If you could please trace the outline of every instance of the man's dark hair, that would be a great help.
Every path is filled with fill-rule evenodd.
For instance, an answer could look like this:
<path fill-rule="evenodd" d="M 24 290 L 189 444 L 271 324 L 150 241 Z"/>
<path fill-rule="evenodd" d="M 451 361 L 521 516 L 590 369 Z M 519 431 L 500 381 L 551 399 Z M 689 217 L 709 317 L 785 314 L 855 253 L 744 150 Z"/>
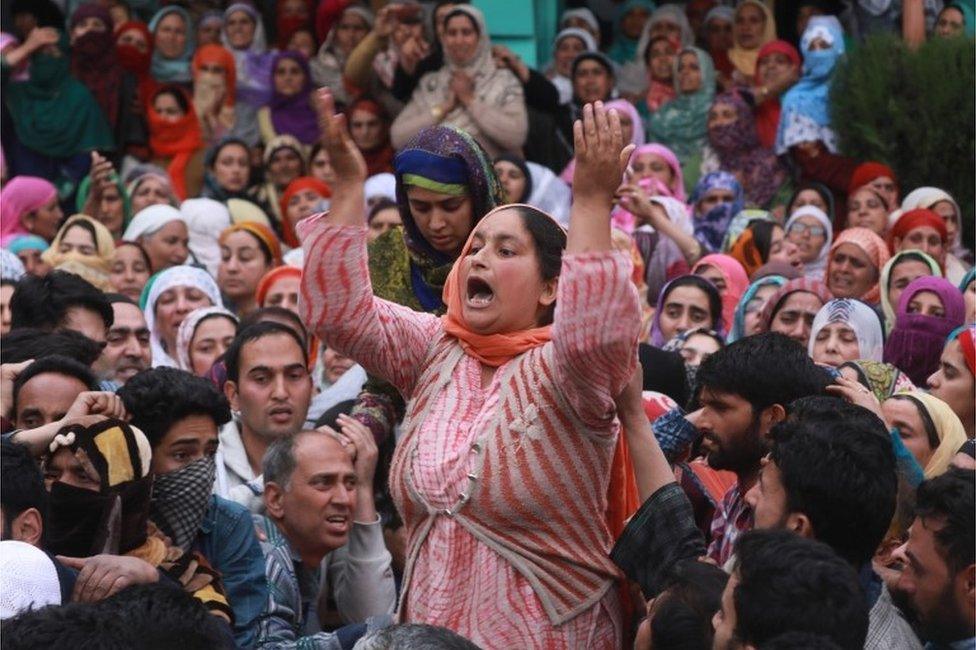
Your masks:
<path fill-rule="evenodd" d="M 275 321 L 262 321 L 253 325 L 241 328 L 223 356 L 226 367 L 228 380 L 235 382 L 239 381 L 240 358 L 244 345 L 268 336 L 284 334 L 292 338 L 301 350 L 306 367 L 308 363 L 308 353 L 305 344 L 296 330 Z"/>
<path fill-rule="evenodd" d="M 36 648 L 71 648 L 81 650 L 128 650 L 132 648 L 155 650 L 220 650 L 234 647 L 228 631 L 222 634 L 217 617 L 209 614 L 200 601 L 184 590 L 159 583 L 131 586 L 103 600 L 93 603 L 72 602 L 61 606 L 51 606 L 20 614 L 3 622 L 0 632 L 4 638 L 3 647 L 10 650 L 24 650 Z"/>
<path fill-rule="evenodd" d="M 46 521 L 48 498 L 40 469 L 26 446 L 15 443 L 5 437 L 0 443 L 0 505 L 2 505 L 4 520 L 4 529 L 9 537 L 14 518 L 33 507 L 39 511 L 43 525 Z"/>
<path fill-rule="evenodd" d="M 127 412 L 132 415 L 131 424 L 142 430 L 154 449 L 177 422 L 189 416 L 198 415 L 211 417 L 218 427 L 228 422 L 231 417 L 229 405 L 225 396 L 216 390 L 212 382 L 185 371 L 166 367 L 142 370 L 117 391 L 124 404 Z"/>
<path fill-rule="evenodd" d="M 81 333 L 71 330 L 53 332 L 32 328 L 13 329 L 0 339 L 0 363 L 18 363 L 32 359 L 36 360 L 53 355 L 59 355 L 73 359 L 87 366 L 91 366 L 101 356 L 102 348 L 98 343 Z"/>
<path fill-rule="evenodd" d="M 62 375 L 75 378 L 82 382 L 88 391 L 97 391 L 99 387 L 94 374 L 89 368 L 70 358 L 58 355 L 51 355 L 40 359 L 28 366 L 15 380 L 13 386 L 12 407 L 13 413 L 17 413 L 18 396 L 23 386 L 30 380 L 39 375 L 49 373 Z"/>
<path fill-rule="evenodd" d="M 114 320 L 113 310 L 108 300 L 102 292 L 93 285 L 79 276 L 72 273 L 54 270 L 42 278 L 31 275 L 25 276 L 19 283 L 11 299 L 12 328 L 29 327 L 50 331 L 61 327 L 69 309 L 73 307 L 81 307 L 97 313 L 104 322 L 106 329 L 110 328 Z"/>
<path fill-rule="evenodd" d="M 863 650 L 868 625 L 868 607 L 854 568 L 838 556 L 823 542 L 804 538 L 785 530 L 753 530 L 743 534 L 736 544 L 738 582 L 733 592 L 733 604 L 736 615 L 735 637 L 744 644 L 760 645 L 790 630 L 826 636 L 844 650 Z"/>
<path fill-rule="evenodd" d="M 296 332 L 303 340 L 308 341 L 308 332 L 304 324 L 296 313 L 283 307 L 277 306 L 267 306 L 255 310 L 242 318 L 238 327 L 238 333 L 259 323 L 266 322 L 277 322 L 284 325 L 281 321 L 288 323 L 293 323 Z"/>
<path fill-rule="evenodd" d="M 827 637 L 820 635 L 802 632 L 788 632 L 778 636 L 771 640 L 758 646 L 758 650 L 841 650 L 839 646 Z"/>
<path fill-rule="evenodd" d="M 786 336 L 772 331 L 743 338 L 709 356 L 700 366 L 697 376 L 699 389 L 706 388 L 740 396 L 751 404 L 755 413 L 778 403 L 785 408 L 789 403 L 802 397 L 821 394 L 830 382 L 828 374 L 813 362 L 804 348 Z"/>
<path fill-rule="evenodd" d="M 976 472 L 951 466 L 948 472 L 924 482 L 917 489 L 915 509 L 918 523 L 929 520 L 927 527 L 934 523 L 940 527 L 934 534 L 938 550 L 954 575 L 976 562 L 976 505 L 974 497 L 976 490 Z"/>
<path fill-rule="evenodd" d="M 127 296 L 123 294 L 117 293 L 106 293 L 105 296 L 109 303 L 113 305 L 117 303 L 122 303 L 129 304 L 134 306 L 139 307 L 138 303 Z"/>
<path fill-rule="evenodd" d="M 779 469 L 786 497 L 786 511 L 802 513 L 808 517 L 817 539 L 829 545 L 839 555 L 857 568 L 870 560 L 888 529 L 895 511 L 898 485 L 895 459 L 886 426 L 871 411 L 834 397 L 808 397 L 791 404 L 789 418 L 771 428 L 771 458 Z"/>
<path fill-rule="evenodd" d="M 450 629 L 426 624 L 397 624 L 370 633 L 357 642 L 356 647 L 362 650 L 408 650 L 418 648 L 426 650 L 479 650 L 478 646 Z"/>
<path fill-rule="evenodd" d="M 711 648 L 714 634 L 712 619 L 720 607 L 722 594 L 729 576 L 719 567 L 693 559 L 679 561 L 671 570 L 671 584 L 659 595 L 651 625 L 652 646 L 656 648 Z"/>

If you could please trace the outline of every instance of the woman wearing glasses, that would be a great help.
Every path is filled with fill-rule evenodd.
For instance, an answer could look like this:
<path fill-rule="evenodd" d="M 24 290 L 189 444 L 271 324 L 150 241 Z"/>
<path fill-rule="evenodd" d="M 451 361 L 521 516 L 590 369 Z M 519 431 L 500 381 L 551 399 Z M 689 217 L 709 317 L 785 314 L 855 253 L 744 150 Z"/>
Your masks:
<path fill-rule="evenodd" d="M 823 280 L 825 268 L 833 237 L 832 225 L 829 217 L 824 211 L 813 205 L 805 205 L 793 211 L 786 225 L 786 231 L 787 239 L 798 247 L 801 260 L 804 266 L 804 276 L 809 279 L 816 280 Z"/>

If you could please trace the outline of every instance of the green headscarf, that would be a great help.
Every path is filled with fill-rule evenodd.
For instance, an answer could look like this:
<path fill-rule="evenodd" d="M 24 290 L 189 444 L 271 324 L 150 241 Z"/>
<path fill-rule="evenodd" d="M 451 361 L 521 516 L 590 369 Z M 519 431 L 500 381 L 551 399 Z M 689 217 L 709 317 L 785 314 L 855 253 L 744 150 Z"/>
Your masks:
<path fill-rule="evenodd" d="M 61 159 L 91 150 L 111 150 L 115 148 L 113 136 L 106 119 L 91 93 L 86 87 L 70 75 L 67 37 L 63 35 L 58 45 L 60 57 L 40 51 L 32 55 L 29 80 L 8 82 L 4 89 L 5 100 L 10 111 L 16 135 L 25 146 L 45 156 Z"/>
<path fill-rule="evenodd" d="M 712 59 L 706 52 L 696 47 L 686 47 L 681 50 L 674 63 L 674 84 L 677 94 L 676 98 L 665 104 L 650 117 L 649 124 L 649 141 L 660 143 L 672 149 L 683 164 L 689 159 L 700 154 L 707 140 L 707 116 L 715 94 L 716 77 Z M 678 66 L 683 54 L 689 52 L 695 54 L 701 71 L 702 82 L 699 89 L 689 94 L 681 94 L 679 88 Z"/>
<path fill-rule="evenodd" d="M 963 14 L 964 20 L 964 33 L 967 38 L 971 38 L 976 36 L 976 2 L 973 0 L 955 0 L 948 5 L 957 9 Z"/>
<path fill-rule="evenodd" d="M 113 172 L 111 176 L 111 179 L 118 190 L 123 203 L 123 211 L 124 215 L 123 224 L 123 231 L 128 224 L 131 218 L 131 201 L 124 184 L 119 176 Z M 76 197 L 76 210 L 82 214 L 91 189 L 91 176 L 87 175 L 80 183 Z"/>

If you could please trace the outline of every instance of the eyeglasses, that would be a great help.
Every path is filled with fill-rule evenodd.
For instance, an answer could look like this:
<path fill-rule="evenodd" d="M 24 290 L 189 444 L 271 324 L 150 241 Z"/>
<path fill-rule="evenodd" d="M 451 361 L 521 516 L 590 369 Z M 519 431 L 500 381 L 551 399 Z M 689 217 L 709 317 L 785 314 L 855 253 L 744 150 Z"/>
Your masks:
<path fill-rule="evenodd" d="M 809 225 L 797 222 L 791 225 L 787 233 L 791 235 L 795 234 L 801 237 L 808 234 L 812 237 L 822 237 L 826 235 L 826 230 L 824 227 L 817 225 Z"/>

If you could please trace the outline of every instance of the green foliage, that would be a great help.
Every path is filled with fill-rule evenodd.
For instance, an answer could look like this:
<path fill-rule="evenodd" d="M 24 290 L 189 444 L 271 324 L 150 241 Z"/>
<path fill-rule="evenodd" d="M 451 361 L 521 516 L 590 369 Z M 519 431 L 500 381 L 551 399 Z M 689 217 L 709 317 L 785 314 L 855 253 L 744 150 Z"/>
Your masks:
<path fill-rule="evenodd" d="M 973 234 L 976 164 L 976 41 L 967 38 L 931 39 L 916 51 L 909 50 L 901 40 L 891 35 L 881 35 L 869 39 L 850 53 L 842 66 L 837 70 L 831 96 L 832 124 L 840 139 L 841 152 L 858 160 L 877 160 L 888 164 L 897 172 L 903 193 L 924 185 L 940 187 L 953 194 L 963 211 L 964 242 L 972 246 Z"/>

